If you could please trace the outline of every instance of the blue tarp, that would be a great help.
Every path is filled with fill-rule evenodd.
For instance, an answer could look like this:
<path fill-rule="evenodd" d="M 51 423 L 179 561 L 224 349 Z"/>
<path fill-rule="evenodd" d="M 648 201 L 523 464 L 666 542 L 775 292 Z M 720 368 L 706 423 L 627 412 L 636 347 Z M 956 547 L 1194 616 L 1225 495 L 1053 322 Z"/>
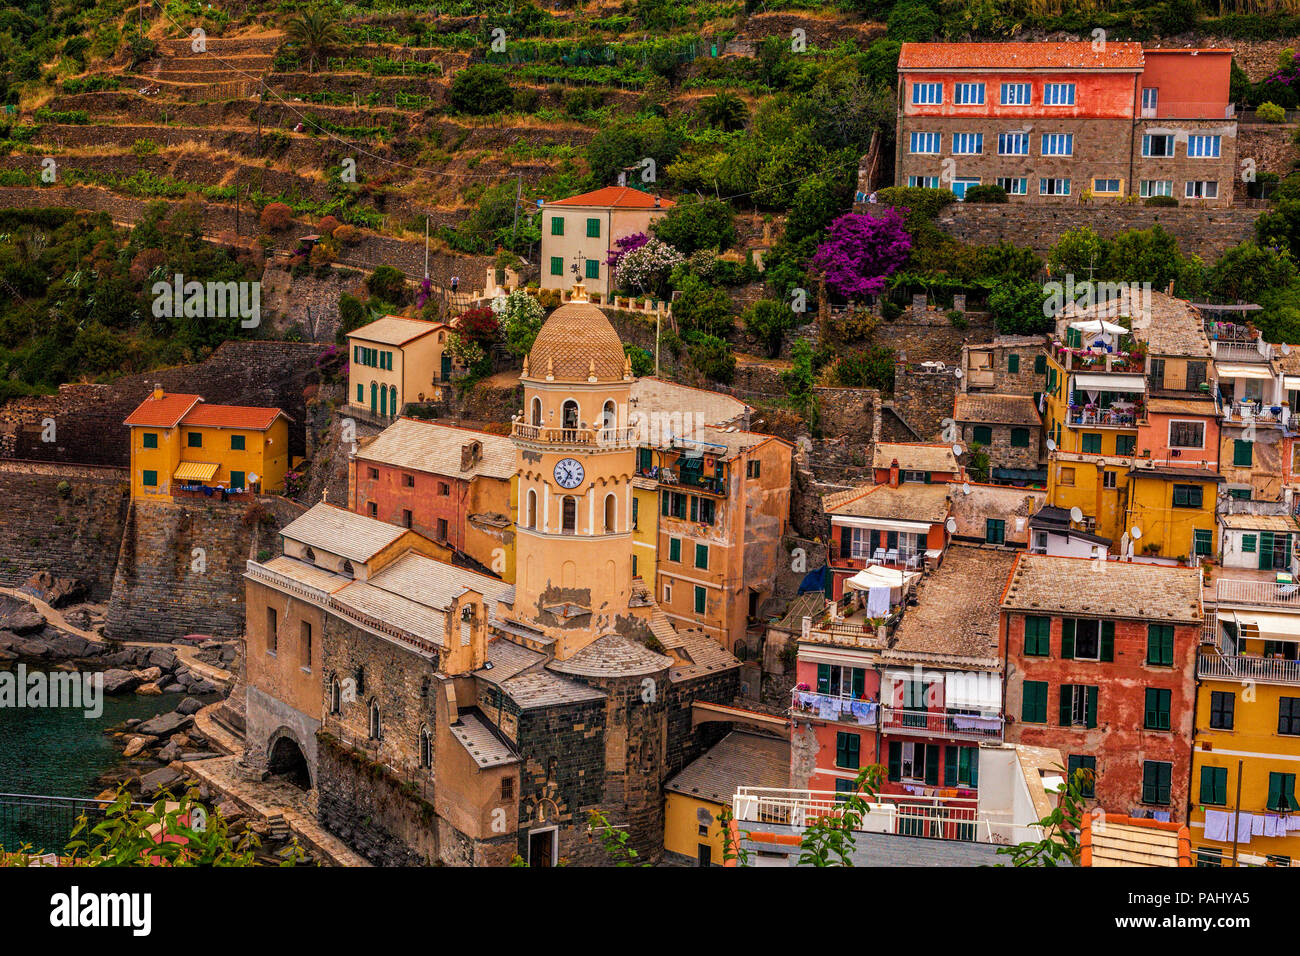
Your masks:
<path fill-rule="evenodd" d="M 807 573 L 801 582 L 798 590 L 800 594 L 812 592 L 822 592 L 825 588 L 825 577 L 827 569 L 825 566 Z"/>

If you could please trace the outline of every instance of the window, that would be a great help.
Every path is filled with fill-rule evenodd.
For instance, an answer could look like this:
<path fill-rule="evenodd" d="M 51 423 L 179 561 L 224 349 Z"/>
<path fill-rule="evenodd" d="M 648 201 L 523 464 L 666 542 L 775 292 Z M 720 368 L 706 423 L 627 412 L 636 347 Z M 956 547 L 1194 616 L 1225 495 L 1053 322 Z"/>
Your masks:
<path fill-rule="evenodd" d="M 408 509 L 402 509 L 402 526 L 409 529 L 412 527 L 412 512 Z"/>
<path fill-rule="evenodd" d="M 357 387 L 356 404 L 364 404 L 364 385 L 358 382 Z"/>
<path fill-rule="evenodd" d="M 1107 469 L 1102 471 L 1102 480 L 1103 488 L 1108 489 L 1115 489 L 1117 486 L 1117 478 L 1118 472 L 1111 469 Z"/>
<path fill-rule="evenodd" d="M 670 537 L 669 542 L 669 560 L 675 562 L 681 562 L 681 538 Z"/>
<path fill-rule="evenodd" d="M 1073 106 L 1075 102 L 1075 83 L 1046 83 L 1044 87 L 1044 106 Z"/>
<path fill-rule="evenodd" d="M 525 527 L 532 529 L 537 528 L 537 493 L 535 489 L 529 489 L 526 497 L 525 520 Z"/>
<path fill-rule="evenodd" d="M 564 496 L 561 503 L 562 507 L 561 532 L 565 534 L 572 534 L 576 533 L 576 519 L 577 499 L 572 496 Z"/>
<path fill-rule="evenodd" d="M 1023 685 L 1022 721 L 1029 723 L 1047 723 L 1047 708 L 1048 686 L 1047 682 L 1031 681 L 1025 681 Z"/>
<path fill-rule="evenodd" d="M 1219 135 L 1197 134 L 1188 136 L 1188 143 L 1187 152 L 1188 158 L 1216 158 L 1220 157 L 1221 139 Z"/>
<path fill-rule="evenodd" d="M 1218 185 L 1217 181 L 1187 181 L 1185 189 L 1185 198 L 1212 199 L 1216 199 L 1218 194 Z"/>
<path fill-rule="evenodd" d="M 601 234 L 599 218 L 588 218 L 586 221 L 586 236 L 589 238 L 599 238 Z"/>
<path fill-rule="evenodd" d="M 376 700 L 371 700 L 369 707 L 369 736 L 371 740 L 380 740 L 382 737 L 382 724 L 379 706 Z"/>
<path fill-rule="evenodd" d="M 933 744 L 919 744 L 891 741 L 889 745 L 888 758 L 888 779 L 892 781 L 906 780 L 925 783 L 932 786 L 937 786 L 939 782 L 940 758 L 940 746 Z"/>
<path fill-rule="evenodd" d="M 1086 798 L 1095 798 L 1096 772 L 1096 756 L 1078 755 L 1071 754 L 1068 758 L 1067 765 L 1067 776 L 1069 780 L 1074 780 L 1077 771 L 1082 770 L 1087 771 L 1085 779 L 1080 786 L 1080 794 Z"/>
<path fill-rule="evenodd" d="M 912 132 L 910 138 L 910 152 L 914 154 L 938 154 L 940 150 L 940 134 L 936 132 Z"/>
<path fill-rule="evenodd" d="M 1167 762 L 1153 761 L 1143 761 L 1142 802 L 1152 804 L 1165 805 L 1169 804 L 1172 773 L 1172 764 Z"/>
<path fill-rule="evenodd" d="M 1174 147 L 1175 137 L 1171 134 L 1147 134 L 1143 135 L 1142 157 L 1172 157 L 1174 153 Z"/>
<path fill-rule="evenodd" d="M 552 256 L 550 259 L 550 275 L 555 276 L 559 276 L 563 275 L 563 259 L 559 256 Z"/>
<path fill-rule="evenodd" d="M 982 133 L 953 133 L 952 152 L 956 155 L 977 155 L 982 153 Z"/>
<path fill-rule="evenodd" d="M 1174 420 L 1169 423 L 1169 439 L 1168 443 L 1171 448 L 1190 449 L 1204 449 L 1204 423 L 1196 421 L 1184 421 Z"/>
<path fill-rule="evenodd" d="M 1235 693 L 1218 691 L 1212 691 L 1210 705 L 1210 727 L 1213 729 L 1232 730 L 1234 725 L 1235 699 Z"/>
<path fill-rule="evenodd" d="M 859 700 L 865 693 L 865 669 L 845 667 L 828 664 L 818 664 L 816 693 L 834 696 L 847 696 Z"/>
<path fill-rule="evenodd" d="M 1272 811 L 1287 812 L 1299 809 L 1294 792 L 1295 782 L 1295 773 L 1286 773 L 1270 772 L 1267 808 Z"/>
<path fill-rule="evenodd" d="M 1251 500 L 1251 488 L 1229 488 L 1227 491 L 1229 497 L 1235 500 L 1243 500 L 1247 501 Z M 1243 535 L 1242 540 L 1242 551 L 1255 552 L 1255 535 Z"/>
<path fill-rule="evenodd" d="M 978 425 L 972 429 L 972 441 L 985 446 L 991 444 L 992 438 L 992 430 L 990 426 Z"/>
<path fill-rule="evenodd" d="M 156 449 L 158 446 L 158 435 L 155 433 L 143 433 L 142 438 L 142 447 L 148 449 Z"/>
<path fill-rule="evenodd" d="M 1063 486 L 1072 487 L 1075 485 L 1075 468 L 1071 467 L 1060 466 L 1058 474 L 1058 483 Z"/>
<path fill-rule="evenodd" d="M 986 520 L 986 543 L 1001 545 L 1004 541 L 1005 521 L 1002 519 L 992 519 L 990 518 Z"/>
<path fill-rule="evenodd" d="M 202 434 L 198 432 L 189 432 L 187 435 L 187 446 L 193 448 L 198 448 L 202 447 Z"/>
<path fill-rule="evenodd" d="M 1010 132 L 998 134 L 998 155 L 1029 155 L 1029 133 L 1022 132 Z"/>
<path fill-rule="evenodd" d="M 1173 506 L 1178 507 L 1201 508 L 1203 499 L 1203 488 L 1198 485 L 1181 485 L 1175 484 L 1173 488 Z"/>
<path fill-rule="evenodd" d="M 925 83 L 914 83 L 912 87 L 912 104 L 917 105 L 937 105 L 942 103 L 942 83 L 936 82 L 927 82 Z"/>
<path fill-rule="evenodd" d="M 1042 135 L 1042 156 L 1072 156 L 1073 134 L 1063 133 L 1051 133 Z"/>
<path fill-rule="evenodd" d="M 1139 192 L 1140 197 L 1145 198 L 1156 196 L 1173 196 L 1173 180 L 1141 180 Z"/>
<path fill-rule="evenodd" d="M 837 732 L 836 767 L 847 769 L 858 769 L 860 757 L 860 735 L 855 733 Z"/>
<path fill-rule="evenodd" d="M 1145 705 L 1144 728 L 1154 730 L 1171 730 L 1171 690 L 1159 688 L 1145 688 Z"/>
<path fill-rule="evenodd" d="M 605 498 L 603 509 L 603 529 L 605 533 L 615 533 L 617 512 L 616 498 L 613 493 L 608 493 Z"/>
<path fill-rule="evenodd" d="M 698 585 L 694 587 L 694 610 L 696 614 L 704 614 L 706 609 L 706 589 Z"/>
<path fill-rule="evenodd" d="M 671 580 L 666 580 L 664 586 L 664 603 L 671 605 L 673 589 Z"/>
<path fill-rule="evenodd" d="M 1041 354 L 1035 356 L 1034 371 L 1037 374 L 1044 374 L 1046 370 L 1046 357 Z"/>
<path fill-rule="evenodd" d="M 908 176 L 908 186 L 916 188 L 939 188 L 939 178 L 936 176 Z"/>
<path fill-rule="evenodd" d="M 1172 625 L 1164 624 L 1148 624 L 1147 653 L 1146 662 L 1151 665 L 1162 666 L 1172 666 L 1174 649 L 1174 630 Z"/>
<path fill-rule="evenodd" d="M 709 546 L 697 543 L 695 547 L 695 557 L 694 566 L 698 569 L 707 570 L 709 566 Z"/>
<path fill-rule="evenodd" d="M 1280 697 L 1279 702 L 1278 734 L 1300 735 L 1300 698 L 1294 697 Z"/>
<path fill-rule="evenodd" d="M 437 485 L 437 492 L 439 496 L 445 497 L 450 495 L 450 487 L 449 483 L 440 481 Z M 414 485 L 413 477 L 409 486 L 413 487 Z"/>
<path fill-rule="evenodd" d="M 331 675 L 329 683 L 329 712 L 333 714 L 337 714 L 341 713 L 342 694 L 341 693 L 341 683 L 336 675 Z"/>
<path fill-rule="evenodd" d="M 377 503 L 373 501 L 366 502 L 369 516 L 373 518 L 377 518 Z"/>
<path fill-rule="evenodd" d="M 1060 725 L 1064 727 L 1082 727 L 1090 729 L 1096 728 L 1099 691 L 1097 685 L 1078 685 L 1062 684 L 1060 691 L 1060 704 L 1059 711 Z"/>
<path fill-rule="evenodd" d="M 310 668 L 312 657 L 312 626 L 310 622 L 306 621 L 300 621 L 300 640 L 301 662 L 302 667 L 306 668 Z"/>
<path fill-rule="evenodd" d="M 413 488 L 415 483 L 413 475 L 404 473 L 401 475 L 403 487 Z"/>
<path fill-rule="evenodd" d="M 1015 353 L 1008 353 L 1007 358 L 1007 372 L 1010 374 L 1019 374 L 1020 356 Z"/>
<path fill-rule="evenodd" d="M 1253 463 L 1253 442 L 1245 440 L 1238 439 L 1234 440 L 1233 461 L 1233 466 L 1250 467 Z"/>
<path fill-rule="evenodd" d="M 1000 97 L 1001 105 L 1029 105 L 1031 98 L 1031 87 L 1029 83 L 1002 83 L 1000 89 Z"/>
<path fill-rule="evenodd" d="M 1040 181 L 1040 195 L 1062 196 L 1066 196 L 1070 195 L 1070 179 L 1056 178 L 1051 179 L 1043 178 Z"/>
<path fill-rule="evenodd" d="M 761 476 L 761 460 L 754 459 L 746 462 L 746 475 L 747 479 L 758 478 Z"/>
<path fill-rule="evenodd" d="M 266 645 L 268 653 L 274 654 L 277 650 L 278 644 L 278 617 L 276 609 L 271 607 L 266 607 Z"/>
<path fill-rule="evenodd" d="M 422 768 L 428 768 L 432 766 L 433 751 L 433 743 L 432 736 L 427 727 L 422 727 L 419 736 L 419 766 Z"/>
<path fill-rule="evenodd" d="M 985 101 L 985 83 L 955 83 L 954 88 L 954 100 L 957 105 L 983 105 Z"/>
<path fill-rule="evenodd" d="M 1101 454 L 1101 437 L 1100 433 L 1083 433 L 1081 436 L 1081 450 L 1085 453 Z"/>
<path fill-rule="evenodd" d="M 996 179 L 996 184 L 1000 186 L 1010 195 L 1027 195 L 1027 178 L 1023 177 L 1000 177 Z"/>
<path fill-rule="evenodd" d="M 638 526 L 639 504 L 639 499 L 634 496 L 631 505 L 631 526 L 632 530 L 636 530 Z"/>
<path fill-rule="evenodd" d="M 437 521 L 436 531 L 437 539 L 441 541 L 446 541 L 448 537 L 448 523 L 446 518 L 439 518 Z"/>
<path fill-rule="evenodd" d="M 564 219 L 560 216 L 552 216 L 551 221 L 551 235 L 556 236 L 564 236 Z"/>
<path fill-rule="evenodd" d="M 922 471 L 906 470 L 901 473 L 902 482 L 907 483 L 929 483 L 928 479 L 929 473 Z"/>
<path fill-rule="evenodd" d="M 1226 805 L 1227 799 L 1227 769 L 1219 767 L 1201 767 L 1199 803 L 1214 805 Z"/>
<path fill-rule="evenodd" d="M 230 446 L 232 450 L 246 450 L 245 440 L 245 436 L 241 435 L 232 435 L 230 438 Z"/>
<path fill-rule="evenodd" d="M 1116 455 L 1130 455 L 1134 454 L 1136 445 L 1136 436 L 1130 435 L 1116 435 L 1115 439 L 1116 443 Z"/>
<path fill-rule="evenodd" d="M 1100 621 L 1092 619 L 1064 618 L 1062 622 L 1062 657 L 1069 659 L 1092 660 L 1107 662 L 1114 660 L 1114 621 Z"/>
<path fill-rule="evenodd" d="M 1104 179 L 1100 178 L 1093 178 L 1092 191 L 1096 194 L 1117 194 L 1121 192 L 1121 187 L 1122 183 L 1120 179 L 1108 178 Z"/>
<path fill-rule="evenodd" d="M 1196 866 L 1199 868 L 1215 868 L 1222 867 L 1222 848 L 1205 846 L 1196 848 Z"/>
<path fill-rule="evenodd" d="M 146 487 L 157 487 L 158 483 L 158 474 L 156 470 L 144 470 L 142 476 L 142 484 Z"/>
<path fill-rule="evenodd" d="M 1025 646 L 1024 653 L 1028 656 L 1040 656 L 1045 657 L 1050 655 L 1050 618 L 1039 616 L 1025 616 Z"/>
<path fill-rule="evenodd" d="M 1144 113 L 1149 111 L 1153 112 L 1157 109 L 1158 101 L 1158 88 L 1143 88 L 1141 92 L 1141 107 Z"/>
<path fill-rule="evenodd" d="M 585 270 L 584 275 L 586 279 L 598 279 L 600 262 L 596 259 L 586 259 L 584 265 Z"/>

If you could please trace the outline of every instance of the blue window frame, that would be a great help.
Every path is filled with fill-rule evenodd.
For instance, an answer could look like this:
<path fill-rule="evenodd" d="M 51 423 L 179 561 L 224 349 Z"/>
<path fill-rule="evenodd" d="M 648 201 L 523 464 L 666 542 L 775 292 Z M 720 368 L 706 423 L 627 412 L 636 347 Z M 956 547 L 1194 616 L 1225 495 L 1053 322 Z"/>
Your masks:
<path fill-rule="evenodd" d="M 978 155 L 982 153 L 982 133 L 953 133 L 952 152 L 956 155 Z"/>
<path fill-rule="evenodd" d="M 942 103 L 942 82 L 926 82 L 924 83 L 914 83 L 912 87 L 912 104 L 917 105 L 937 105 Z"/>
<path fill-rule="evenodd" d="M 1031 87 L 1029 83 L 1002 83 L 1000 94 L 1001 105 L 1029 105 L 1031 101 Z"/>
<path fill-rule="evenodd" d="M 1022 132 L 1010 132 L 998 134 L 998 155 L 1029 155 L 1030 138 L 1028 133 Z"/>
<path fill-rule="evenodd" d="M 1075 106 L 1075 83 L 1049 83 L 1044 85 L 1044 106 Z"/>
<path fill-rule="evenodd" d="M 954 83 L 954 102 L 958 105 L 983 105 L 985 101 L 985 83 Z"/>
<path fill-rule="evenodd" d="M 936 176 L 908 176 L 908 187 L 933 188 L 939 188 L 939 178 Z"/>
<path fill-rule="evenodd" d="M 1073 156 L 1073 133 L 1044 133 L 1042 137 L 1042 156 Z"/>
<path fill-rule="evenodd" d="M 1221 139 L 1220 135 L 1212 135 L 1199 134 L 1189 135 L 1187 154 L 1189 158 L 1216 158 L 1220 157 Z"/>
<path fill-rule="evenodd" d="M 912 132 L 910 138 L 910 153 L 915 154 L 938 154 L 940 150 L 940 134 L 936 132 Z"/>

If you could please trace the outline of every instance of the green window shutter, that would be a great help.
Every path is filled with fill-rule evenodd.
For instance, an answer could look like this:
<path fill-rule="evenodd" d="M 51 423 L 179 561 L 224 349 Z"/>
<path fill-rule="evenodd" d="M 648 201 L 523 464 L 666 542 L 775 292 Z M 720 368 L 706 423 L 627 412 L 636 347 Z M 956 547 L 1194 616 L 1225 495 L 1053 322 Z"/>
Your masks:
<path fill-rule="evenodd" d="M 706 607 L 706 595 L 707 593 L 705 588 L 697 585 L 694 589 L 694 603 L 695 613 L 700 614 L 705 613 Z"/>
<path fill-rule="evenodd" d="M 661 491 L 661 514 L 664 516 L 668 516 L 670 512 L 670 505 L 669 492 L 665 491 Z"/>
<path fill-rule="evenodd" d="M 1239 466 L 1250 467 L 1253 462 L 1253 442 L 1239 439 L 1234 441 L 1234 447 L 1233 462 L 1234 466 Z"/>
<path fill-rule="evenodd" d="M 1241 549 L 1243 553 L 1255 553 L 1257 544 L 1257 536 L 1253 534 L 1243 534 L 1241 540 L 1242 547 Z"/>
<path fill-rule="evenodd" d="M 818 664 L 817 682 L 816 691 L 819 693 L 829 693 L 830 683 L 830 664 Z"/>
<path fill-rule="evenodd" d="M 555 276 L 559 276 L 563 274 L 563 258 L 555 255 L 550 258 L 550 275 Z"/>
<path fill-rule="evenodd" d="M 564 236 L 564 219 L 560 216 L 552 216 L 551 221 L 551 235 L 556 236 Z"/>
<path fill-rule="evenodd" d="M 1269 777 L 1269 786 L 1267 802 L 1267 809 L 1272 810 L 1277 810 L 1281 809 L 1283 774 L 1274 772 L 1270 772 Z"/>
<path fill-rule="evenodd" d="M 992 432 L 990 426 L 974 426 L 973 433 L 973 441 L 986 446 L 991 444 Z"/>
<path fill-rule="evenodd" d="M 1017 374 L 1019 371 L 1019 355 L 1012 353 L 1007 355 L 1007 370 L 1009 374 Z"/>
<path fill-rule="evenodd" d="M 926 471 L 924 474 L 924 484 L 932 484 L 932 472 Z"/>
<path fill-rule="evenodd" d="M 1105 662 L 1110 662 L 1114 660 L 1114 645 L 1115 625 L 1114 621 L 1102 621 L 1100 627 L 1099 660 Z"/>
<path fill-rule="evenodd" d="M 1194 543 L 1194 551 L 1197 556 L 1209 556 L 1212 552 L 1212 531 L 1205 529 L 1194 529 L 1193 533 Z"/>
<path fill-rule="evenodd" d="M 598 279 L 600 275 L 599 269 L 600 263 L 598 259 L 587 259 L 585 262 L 585 278 L 590 279 Z"/>
<path fill-rule="evenodd" d="M 865 693 L 865 670 L 861 668 L 853 668 L 851 671 L 851 688 L 852 694 L 855 699 L 862 699 Z"/>
<path fill-rule="evenodd" d="M 156 487 L 158 483 L 157 472 L 156 470 L 143 470 L 142 484 L 147 487 Z"/>
<path fill-rule="evenodd" d="M 1095 685 L 1089 685 L 1086 689 L 1085 703 L 1086 715 L 1085 713 L 1086 726 L 1091 729 L 1097 727 L 1097 716 L 1099 692 L 1099 688 Z"/>
<path fill-rule="evenodd" d="M 1031 656 L 1050 656 L 1050 618 L 1033 616 L 1026 616 L 1025 621 L 1025 654 Z"/>
<path fill-rule="evenodd" d="M 949 787 L 955 787 L 958 782 L 958 756 L 959 748 L 952 745 L 948 745 L 944 747 L 944 786 Z"/>
<path fill-rule="evenodd" d="M 967 758 L 969 767 L 968 773 L 969 785 L 973 788 L 978 788 L 979 770 L 979 748 L 975 747 L 963 747 L 963 756 Z"/>
<path fill-rule="evenodd" d="M 888 780 L 896 782 L 901 780 L 902 743 L 898 741 L 890 741 L 888 747 L 888 770 L 887 774 Z"/>
<path fill-rule="evenodd" d="M 1150 624 L 1148 628 L 1148 644 L 1147 663 L 1160 666 L 1168 666 L 1173 664 L 1173 647 L 1174 641 L 1172 625 Z"/>
<path fill-rule="evenodd" d="M 188 447 L 195 448 L 202 447 L 202 433 L 192 431 L 187 434 L 187 441 Z"/>
<path fill-rule="evenodd" d="M 707 545 L 697 543 L 695 549 L 695 567 L 699 569 L 707 570 L 709 565 L 709 549 Z"/>
<path fill-rule="evenodd" d="M 1061 656 L 1064 659 L 1074 659 L 1074 652 L 1076 624 L 1075 619 L 1065 617 L 1062 621 Z"/>
<path fill-rule="evenodd" d="M 1219 805 L 1226 804 L 1226 768 L 1202 767 L 1201 772 L 1199 801 L 1204 804 Z"/>
<path fill-rule="evenodd" d="M 669 560 L 675 562 L 680 562 L 681 558 L 681 539 L 673 537 L 669 541 Z"/>
<path fill-rule="evenodd" d="M 1046 368 L 1046 357 L 1041 354 L 1035 356 L 1034 367 L 1034 372 L 1037 374 L 1042 374 Z"/>
<path fill-rule="evenodd" d="M 1011 428 L 1010 443 L 1012 447 L 1027 448 L 1030 442 L 1030 431 L 1026 428 Z"/>
<path fill-rule="evenodd" d="M 1025 681 L 1023 685 L 1022 716 L 1023 721 L 1033 723 L 1045 723 L 1047 710 L 1047 683 L 1038 681 Z"/>
<path fill-rule="evenodd" d="M 1092 453 L 1099 454 L 1101 451 L 1101 435 L 1098 433 L 1084 433 L 1082 436 L 1082 451 L 1086 453 Z"/>
<path fill-rule="evenodd" d="M 246 450 L 245 436 L 241 435 L 231 435 L 231 450 Z"/>
<path fill-rule="evenodd" d="M 600 222 L 599 218 L 588 218 L 586 221 L 586 234 L 588 238 L 600 238 Z"/>
<path fill-rule="evenodd" d="M 925 784 L 937 787 L 939 780 L 939 771 L 940 757 L 938 745 L 926 744 L 925 749 Z"/>
<path fill-rule="evenodd" d="M 1130 455 L 1134 453 L 1136 442 L 1136 436 L 1128 435 L 1116 435 L 1116 455 Z"/>
<path fill-rule="evenodd" d="M 694 522 L 698 520 L 698 498 L 691 496 L 690 499 L 690 520 Z"/>
<path fill-rule="evenodd" d="M 851 558 L 852 554 L 852 529 L 845 527 L 839 528 L 840 540 L 840 558 Z"/>
<path fill-rule="evenodd" d="M 1073 685 L 1062 684 L 1060 688 L 1059 707 L 1059 721 L 1061 726 L 1066 727 L 1072 726 L 1072 717 Z"/>

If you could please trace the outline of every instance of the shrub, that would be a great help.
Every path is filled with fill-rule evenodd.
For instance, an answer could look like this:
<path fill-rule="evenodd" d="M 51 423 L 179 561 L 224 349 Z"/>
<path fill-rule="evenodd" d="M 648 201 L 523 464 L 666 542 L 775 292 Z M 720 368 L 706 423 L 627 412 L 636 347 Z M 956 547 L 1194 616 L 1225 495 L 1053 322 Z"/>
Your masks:
<path fill-rule="evenodd" d="M 486 64 L 476 64 L 457 71 L 452 80 L 449 96 L 449 104 L 455 112 L 470 115 L 488 115 L 504 111 L 513 105 L 514 95 L 502 69 Z"/>
<path fill-rule="evenodd" d="M 542 325 L 544 312 L 542 303 L 525 291 L 516 289 L 506 296 L 499 296 L 492 301 L 491 308 L 497 319 L 507 348 L 513 355 L 521 357 L 529 352 Z M 559 290 L 545 290 L 554 292 L 557 303 L 559 298 Z M 536 374 L 538 370 L 531 370 Z"/>
<path fill-rule="evenodd" d="M 1173 196 L 1158 195 L 1151 196 L 1144 200 L 1144 205 L 1150 207 L 1177 207 L 1179 204 L 1177 199 Z"/>
<path fill-rule="evenodd" d="M 688 334 L 687 349 L 691 364 L 699 371 L 710 379 L 726 384 L 731 383 L 734 378 L 736 359 L 728 344 L 722 339 L 712 335 L 697 333 Z"/>
<path fill-rule="evenodd" d="M 333 237 L 335 230 L 342 224 L 332 215 L 326 215 L 321 219 L 317 225 L 317 231 L 321 236 Z"/>
<path fill-rule="evenodd" d="M 885 288 L 887 278 L 906 261 L 911 247 L 911 240 L 897 209 L 890 209 L 881 217 L 850 213 L 836 219 L 828 229 L 829 237 L 817 249 L 812 265 L 823 273 L 828 288 L 834 293 L 849 299 L 878 294 Z"/>
<path fill-rule="evenodd" d="M 727 202 L 716 199 L 697 199 L 687 196 L 669 210 L 662 218 L 654 222 L 650 228 L 657 238 L 670 245 L 685 255 L 689 255 L 700 249 L 713 249 L 724 250 L 736 240 L 736 234 L 732 209 Z"/>
<path fill-rule="evenodd" d="M 1260 104 L 1256 109 L 1256 115 L 1259 120 L 1269 123 L 1283 123 L 1287 115 L 1285 109 L 1281 106 L 1272 102 L 1265 102 Z"/>
<path fill-rule="evenodd" d="M 361 232 L 357 227 L 350 225 L 340 225 L 332 233 L 333 237 L 340 242 L 347 244 L 354 244 L 360 240 L 361 236 Z"/>
<path fill-rule="evenodd" d="M 261 226 L 265 231 L 272 232 L 282 231 L 288 228 L 292 220 L 292 212 L 286 204 L 278 202 L 273 202 L 266 205 L 261 212 L 260 219 Z"/>
<path fill-rule="evenodd" d="M 673 306 L 673 313 L 683 329 L 711 336 L 722 336 L 734 328 L 730 299 L 725 290 L 708 286 L 701 279 L 691 276 L 683 282 L 679 295 Z"/>
<path fill-rule="evenodd" d="M 389 303 L 400 305 L 405 303 L 407 296 L 407 281 L 405 275 L 393 266 L 378 266 L 365 281 L 367 290 L 372 296 Z"/>
<path fill-rule="evenodd" d="M 796 315 L 788 306 L 773 300 L 760 300 L 746 309 L 742 315 L 743 322 L 748 333 L 757 339 L 767 348 L 769 356 L 775 357 L 779 354 L 783 338 L 786 332 L 797 325 Z"/>
<path fill-rule="evenodd" d="M 892 392 L 895 372 L 894 355 L 891 349 L 884 346 L 873 346 L 865 350 L 852 352 L 840 358 L 836 364 L 833 373 L 836 384 L 842 387 L 859 387 L 876 388 L 884 392 Z"/>
<path fill-rule="evenodd" d="M 132 148 L 132 152 L 137 158 L 142 159 L 157 152 L 159 147 L 156 141 L 148 138 L 142 138 L 134 141 Z"/>
<path fill-rule="evenodd" d="M 953 328 L 964 330 L 969 327 L 969 320 L 963 312 L 956 310 L 951 310 L 946 314 Z"/>
<path fill-rule="evenodd" d="M 1007 203 L 1008 195 L 1004 187 L 993 184 L 982 184 L 968 187 L 964 197 L 966 202 L 981 203 Z"/>
<path fill-rule="evenodd" d="M 536 112 L 540 104 L 540 93 L 536 89 L 525 87 L 514 91 L 512 97 L 512 110 L 517 113 L 524 114 L 530 114 Z"/>

